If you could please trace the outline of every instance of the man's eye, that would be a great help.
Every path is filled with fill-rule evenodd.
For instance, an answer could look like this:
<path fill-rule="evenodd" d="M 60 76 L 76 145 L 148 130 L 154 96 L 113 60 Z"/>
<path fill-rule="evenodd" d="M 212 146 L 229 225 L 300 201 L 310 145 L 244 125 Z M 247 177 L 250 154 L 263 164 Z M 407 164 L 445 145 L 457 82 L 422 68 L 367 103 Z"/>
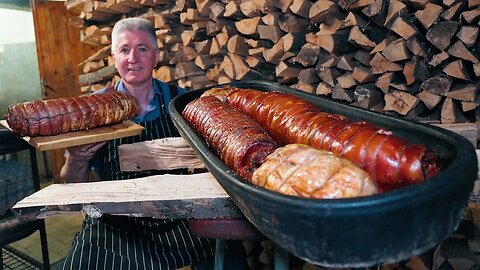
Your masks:
<path fill-rule="evenodd" d="M 120 49 L 120 52 L 126 54 L 130 53 L 129 52 L 129 49 L 127 48 L 124 48 Z"/>
<path fill-rule="evenodd" d="M 146 52 L 149 50 L 145 47 L 141 47 L 137 49 L 139 50 L 137 51 L 142 52 Z"/>

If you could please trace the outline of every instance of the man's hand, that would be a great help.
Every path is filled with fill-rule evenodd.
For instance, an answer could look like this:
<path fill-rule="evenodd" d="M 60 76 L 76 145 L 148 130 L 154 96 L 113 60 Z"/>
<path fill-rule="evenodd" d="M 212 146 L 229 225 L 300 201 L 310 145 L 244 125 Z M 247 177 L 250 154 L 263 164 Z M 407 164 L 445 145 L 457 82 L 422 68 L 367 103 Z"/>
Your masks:
<path fill-rule="evenodd" d="M 101 142 L 97 143 L 88 144 L 77 146 L 67 148 L 66 153 L 66 161 L 64 165 L 61 170 L 60 175 L 64 182 L 88 182 L 91 169 L 89 162 L 95 154 L 106 142 Z"/>
<path fill-rule="evenodd" d="M 107 142 L 105 141 L 103 142 L 96 143 L 81 145 L 79 146 L 75 146 L 67 148 L 67 158 L 71 158 L 77 160 L 84 160 L 88 161 L 93 158 L 93 157 L 98 150 Z"/>

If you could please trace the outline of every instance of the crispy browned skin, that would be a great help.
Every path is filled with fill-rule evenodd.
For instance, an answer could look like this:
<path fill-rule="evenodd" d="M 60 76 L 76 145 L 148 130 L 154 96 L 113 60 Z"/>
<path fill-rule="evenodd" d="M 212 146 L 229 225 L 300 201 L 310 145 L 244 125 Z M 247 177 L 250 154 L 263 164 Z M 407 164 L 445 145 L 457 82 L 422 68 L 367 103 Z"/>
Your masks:
<path fill-rule="evenodd" d="M 347 198 L 372 195 L 377 193 L 377 188 L 375 183 L 364 170 L 346 159 L 336 156 L 331 152 L 316 149 L 303 144 L 289 144 L 284 147 L 278 148 L 275 152 L 268 156 L 264 163 L 255 171 L 252 177 L 252 183 L 280 193 L 302 197 L 322 199 Z"/>
<path fill-rule="evenodd" d="M 420 182 L 437 174 L 440 169 L 435 153 L 423 145 L 413 144 L 396 136 L 390 132 L 384 130 L 365 122 L 353 122 L 342 116 L 323 112 L 313 104 L 293 95 L 279 92 L 266 92 L 249 89 L 236 89 L 227 95 L 226 100 L 233 106 L 239 109 L 260 124 L 280 146 L 293 143 L 300 143 L 309 145 L 315 148 L 330 151 L 340 156 L 348 159 L 367 171 L 372 178 L 376 181 L 382 190 L 391 189 Z"/>
<path fill-rule="evenodd" d="M 255 121 L 244 114 L 227 103 L 221 101 L 213 96 L 205 96 L 194 100 L 187 105 L 182 113 L 183 116 L 186 120 L 206 142 L 207 144 L 225 164 L 237 174 L 250 181 L 252 174 L 265 158 L 277 148 L 277 144 L 273 140 Z"/>
<path fill-rule="evenodd" d="M 131 118 L 138 113 L 139 105 L 134 97 L 125 93 L 116 91 L 109 91 L 105 93 L 71 98 L 61 98 L 20 103 L 10 105 L 5 118 L 10 128 L 17 134 L 21 136 L 47 136 L 76 131 L 85 130 L 101 126 L 117 123 Z"/>

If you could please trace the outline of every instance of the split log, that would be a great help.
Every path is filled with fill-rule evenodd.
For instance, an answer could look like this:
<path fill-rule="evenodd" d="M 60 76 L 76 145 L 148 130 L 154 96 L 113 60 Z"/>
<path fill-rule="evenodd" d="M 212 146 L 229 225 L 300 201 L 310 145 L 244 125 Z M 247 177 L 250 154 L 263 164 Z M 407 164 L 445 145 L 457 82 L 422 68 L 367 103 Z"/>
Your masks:
<path fill-rule="evenodd" d="M 408 11 L 407 7 L 402 1 L 396 0 L 390 0 L 389 6 L 388 7 L 388 11 L 385 20 L 385 26 L 390 26 L 391 22 L 396 18 L 399 16 L 403 16 L 408 13 Z"/>
<path fill-rule="evenodd" d="M 354 99 L 354 90 L 352 89 L 345 89 L 338 86 L 335 86 L 331 91 L 332 98 L 338 100 L 342 100 L 348 102 L 352 102 Z"/>
<path fill-rule="evenodd" d="M 285 52 L 288 51 L 295 51 L 300 50 L 305 43 L 305 35 L 301 33 L 288 33 L 281 37 L 283 46 Z"/>
<path fill-rule="evenodd" d="M 263 58 L 268 62 L 276 65 L 277 64 L 279 63 L 280 59 L 284 54 L 283 46 L 283 42 L 281 39 L 279 42 L 275 44 L 272 48 L 269 49 L 265 49 L 263 52 Z"/>
<path fill-rule="evenodd" d="M 277 43 L 280 38 L 284 35 L 284 32 L 277 26 L 262 25 L 258 25 L 257 29 L 260 39 L 263 39 L 272 41 L 273 43 Z"/>
<path fill-rule="evenodd" d="M 430 29 L 431 26 L 437 21 L 439 16 L 443 10 L 444 9 L 440 6 L 432 3 L 427 3 L 424 9 L 418 11 L 414 14 L 416 18 L 422 25 L 425 29 Z"/>
<path fill-rule="evenodd" d="M 460 79 L 467 81 L 470 80 L 470 77 L 464 62 L 465 61 L 459 60 L 451 62 L 447 64 L 443 70 L 444 73 L 452 77 Z"/>
<path fill-rule="evenodd" d="M 102 68 L 94 72 L 79 75 L 79 82 L 80 86 L 85 86 L 97 83 L 103 81 L 108 80 L 113 78 L 117 72 L 117 69 L 113 66 L 109 66 Z"/>
<path fill-rule="evenodd" d="M 173 67 L 167 66 L 161 66 L 161 67 L 157 69 L 154 73 L 154 77 L 164 82 L 172 82 L 175 80 L 176 80 L 175 74 L 175 70 Z"/>
<path fill-rule="evenodd" d="M 375 86 L 384 92 L 385 94 L 389 92 L 390 88 L 390 86 L 392 83 L 395 75 L 393 74 L 396 74 L 392 72 L 388 72 L 381 75 L 380 76 L 375 83 Z"/>
<path fill-rule="evenodd" d="M 459 22 L 449 21 L 445 21 L 443 22 L 439 22 L 435 24 L 428 30 L 426 34 L 426 38 L 431 44 L 437 48 L 442 51 L 451 45 L 450 44 L 451 38 L 455 35 L 457 30 L 459 26 Z"/>
<path fill-rule="evenodd" d="M 401 17 L 397 17 L 393 22 L 391 28 L 393 31 L 406 40 L 410 39 L 411 38 L 417 34 L 418 32 L 411 24 L 411 23 L 406 21 L 405 19 Z"/>
<path fill-rule="evenodd" d="M 447 51 L 447 53 L 458 58 L 477 64 L 479 63 L 479 59 L 472 53 L 471 53 L 463 43 L 463 42 L 459 40 L 450 47 Z"/>
<path fill-rule="evenodd" d="M 328 85 L 328 84 L 321 82 L 320 82 L 317 87 L 315 91 L 316 94 L 319 95 L 325 95 L 323 96 L 329 95 L 333 92 L 333 88 Z M 339 89 L 341 89 L 340 87 Z"/>
<path fill-rule="evenodd" d="M 456 123 L 467 122 L 467 120 L 461 113 L 461 109 L 460 109 L 458 104 L 456 104 L 452 98 L 446 98 L 443 102 L 442 104 L 440 120 L 442 124 L 451 124 Z"/>
<path fill-rule="evenodd" d="M 310 84 L 304 83 L 300 81 L 296 82 L 298 83 L 292 85 L 291 87 L 295 89 L 297 89 L 311 94 L 315 93 L 316 87 L 317 89 L 317 84 Z"/>
<path fill-rule="evenodd" d="M 479 27 L 470 26 L 466 25 L 462 25 L 456 36 L 462 41 L 465 46 L 469 48 L 475 45 L 479 35 L 480 30 Z"/>
<path fill-rule="evenodd" d="M 178 79 L 196 75 L 200 75 L 204 74 L 203 70 L 198 67 L 194 62 L 180 62 L 175 65 L 175 78 Z"/>
<path fill-rule="evenodd" d="M 350 32 L 348 38 L 348 42 L 362 49 L 367 50 L 371 50 L 376 47 L 376 43 L 371 40 L 364 34 L 362 32 L 359 27 L 355 26 L 350 30 Z"/>
<path fill-rule="evenodd" d="M 419 57 L 427 58 L 428 57 L 427 50 L 426 46 L 416 38 L 414 37 L 413 37 L 406 41 L 406 45 L 409 50 L 415 55 Z"/>
<path fill-rule="evenodd" d="M 419 104 L 419 100 L 417 97 L 413 96 L 408 93 L 401 91 L 394 91 L 391 93 L 387 93 L 384 98 L 385 100 L 385 104 L 384 111 L 394 111 L 402 115 L 406 115 Z"/>
<path fill-rule="evenodd" d="M 261 17 L 252 17 L 254 18 L 249 18 L 241 20 L 235 22 L 235 26 L 240 33 L 244 35 L 251 36 L 253 36 L 258 35 L 257 28 L 260 24 L 261 20 Z"/>
<path fill-rule="evenodd" d="M 355 80 L 360 83 L 364 83 L 373 82 L 376 78 L 373 73 L 369 68 L 361 66 L 354 68 L 352 75 Z"/>
<path fill-rule="evenodd" d="M 318 83 L 320 80 L 317 75 L 315 68 L 310 68 L 306 69 L 302 69 L 298 74 L 298 81 L 304 84 L 310 84 L 312 85 Z"/>
<path fill-rule="evenodd" d="M 226 11 L 225 4 L 220 2 L 215 2 L 209 7 L 211 14 L 210 12 L 209 19 L 215 21 L 220 17 L 224 17 L 225 11 Z"/>
<path fill-rule="evenodd" d="M 369 17 L 369 19 L 379 26 L 383 26 L 384 25 L 386 20 L 386 16 L 388 15 L 388 2 L 390 1 L 380 0 L 376 0 L 376 1 L 370 4 L 362 9 L 362 13 Z"/>
<path fill-rule="evenodd" d="M 448 91 L 450 91 L 453 81 L 450 77 L 443 75 L 439 74 L 441 75 L 436 75 L 429 78 L 423 82 L 420 86 L 420 91 L 425 91 L 438 95 L 444 96 L 446 95 Z"/>
<path fill-rule="evenodd" d="M 393 72 L 402 70 L 404 68 L 399 64 L 397 64 L 390 61 L 386 58 L 380 53 L 376 53 L 370 62 L 371 70 L 373 74 L 382 74 L 386 72 Z"/>
<path fill-rule="evenodd" d="M 431 59 L 428 64 L 433 67 L 439 66 L 441 64 L 450 57 L 448 54 L 448 53 L 442 51 L 441 53 L 434 55 Z"/>
<path fill-rule="evenodd" d="M 280 14 L 278 17 L 278 25 L 283 32 L 288 33 L 303 33 L 312 29 L 312 22 L 307 19 L 300 17 L 290 13 L 286 13 L 284 14 Z"/>
<path fill-rule="evenodd" d="M 309 13 L 312 6 L 313 5 L 312 2 L 311 2 L 307 0 L 294 0 L 292 4 L 289 7 L 290 11 L 295 14 L 304 18 L 309 18 Z"/>
<path fill-rule="evenodd" d="M 203 70 L 207 70 L 215 66 L 216 64 L 216 63 L 220 62 L 221 57 L 211 57 L 210 55 L 206 55 L 202 54 L 196 56 L 194 63 Z"/>
<path fill-rule="evenodd" d="M 86 63 L 83 68 L 83 73 L 88 73 L 96 71 L 104 67 L 105 67 L 105 63 L 102 58 L 102 60 L 98 61 L 91 61 Z"/>
<path fill-rule="evenodd" d="M 406 43 L 404 39 L 398 39 L 389 43 L 385 48 L 382 53 L 383 56 L 391 62 L 394 62 L 406 60 L 410 58 L 410 54 L 407 48 Z"/>
<path fill-rule="evenodd" d="M 352 88 L 358 85 L 353 76 L 351 72 L 347 72 L 342 75 L 336 78 L 337 80 L 338 85 L 342 88 L 343 88 L 347 89 Z"/>
<path fill-rule="evenodd" d="M 340 57 L 337 64 L 337 68 L 347 71 L 353 71 L 354 67 L 358 65 L 353 61 L 353 60 L 351 55 L 344 55 Z"/>
<path fill-rule="evenodd" d="M 299 67 L 294 65 L 290 65 L 284 62 L 285 61 L 280 61 L 275 70 L 275 73 L 277 77 L 298 77 L 300 72 L 302 71 L 302 68 Z"/>
<path fill-rule="evenodd" d="M 356 87 L 354 91 L 354 101 L 352 105 L 366 109 L 371 109 L 378 104 L 382 102 L 383 98 L 383 95 L 376 89 L 375 88 L 373 84 L 364 84 Z"/>
<path fill-rule="evenodd" d="M 303 45 L 300 51 L 296 57 L 292 58 L 291 62 L 299 63 L 305 67 L 310 67 L 314 65 L 317 61 L 320 53 L 320 48 L 317 46 L 309 43 L 305 43 L 307 44 Z"/>
<path fill-rule="evenodd" d="M 317 75 L 321 80 L 322 81 L 333 87 L 334 86 L 337 84 L 337 77 L 338 77 L 342 74 L 335 68 L 333 68 L 321 67 L 317 69 Z"/>
<path fill-rule="evenodd" d="M 361 28 L 362 28 L 366 27 L 368 23 L 358 14 L 351 12 L 349 12 L 345 19 L 342 22 L 342 26 L 345 27 L 357 26 Z"/>
<path fill-rule="evenodd" d="M 247 44 L 246 43 L 245 38 L 239 35 L 234 35 L 228 40 L 227 44 L 227 48 L 228 52 L 243 56 L 249 56 L 248 52 L 249 48 Z"/>
<path fill-rule="evenodd" d="M 428 91 L 422 91 L 416 95 L 427 107 L 427 108 L 431 110 L 434 108 L 441 102 L 442 98 L 442 97 L 436 94 L 432 93 Z"/>
<path fill-rule="evenodd" d="M 318 56 L 318 58 L 316 66 L 318 68 L 324 67 L 328 67 L 332 68 L 337 66 L 339 60 L 337 56 L 333 54 L 326 53 L 322 51 L 320 51 L 320 53 Z"/>
<path fill-rule="evenodd" d="M 462 2 L 460 1 L 448 9 L 441 13 L 440 18 L 446 21 L 450 21 L 452 20 L 454 16 L 458 15 L 459 10 L 462 5 Z"/>
<path fill-rule="evenodd" d="M 310 6 L 308 17 L 309 18 L 311 22 L 318 24 L 318 23 L 327 22 L 331 22 L 332 19 L 337 17 L 339 12 L 339 11 L 334 2 L 333 1 L 323 0 L 318 0 L 320 1 L 315 1 L 311 7 Z"/>
<path fill-rule="evenodd" d="M 457 83 L 447 94 L 446 92 L 446 97 L 451 98 L 455 100 L 462 101 L 468 101 L 472 102 L 472 101 L 476 100 L 477 97 L 479 92 L 479 86 L 472 83 L 468 84 L 461 84 Z"/>
<path fill-rule="evenodd" d="M 306 42 L 310 43 L 320 47 L 331 53 L 339 54 L 343 54 L 353 50 L 350 46 L 346 46 L 347 42 L 349 41 L 350 31 L 346 30 L 347 29 L 342 29 L 333 34 L 317 35 L 319 34 L 308 33 L 306 36 Z"/>
<path fill-rule="evenodd" d="M 407 85 L 411 85 L 416 82 L 422 82 L 427 78 L 429 74 L 427 65 L 425 64 L 423 60 L 416 57 L 413 57 L 409 62 L 405 63 L 403 73 L 405 77 L 406 83 Z"/>

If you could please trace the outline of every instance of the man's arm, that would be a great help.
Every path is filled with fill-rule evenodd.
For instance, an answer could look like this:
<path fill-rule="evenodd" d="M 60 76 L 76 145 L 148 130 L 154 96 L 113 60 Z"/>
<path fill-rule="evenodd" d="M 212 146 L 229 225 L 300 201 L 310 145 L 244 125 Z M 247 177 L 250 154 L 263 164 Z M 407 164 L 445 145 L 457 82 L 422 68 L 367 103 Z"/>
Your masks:
<path fill-rule="evenodd" d="M 60 175 L 61 179 L 66 183 L 88 182 L 91 170 L 90 161 L 93 157 L 98 149 L 99 149 L 107 142 L 102 142 L 100 143 L 88 144 L 79 146 L 71 147 L 67 149 L 66 154 L 66 161 L 64 165 L 61 170 Z"/>

